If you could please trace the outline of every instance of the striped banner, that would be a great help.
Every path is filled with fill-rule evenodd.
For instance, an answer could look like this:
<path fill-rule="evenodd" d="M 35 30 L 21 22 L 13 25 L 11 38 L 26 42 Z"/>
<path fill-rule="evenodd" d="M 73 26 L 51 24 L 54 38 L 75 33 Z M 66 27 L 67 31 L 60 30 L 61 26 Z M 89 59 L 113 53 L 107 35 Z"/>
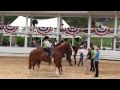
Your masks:
<path fill-rule="evenodd" d="M 99 28 L 94 28 L 94 32 L 98 35 L 102 36 L 108 34 L 112 33 L 111 32 L 111 30 L 107 28 L 101 28 L 97 29 Z"/>
<path fill-rule="evenodd" d="M 52 27 L 36 27 L 38 33 L 42 34 L 46 34 L 54 30 L 53 29 Z"/>
<path fill-rule="evenodd" d="M 3 31 L 4 27 L 4 25 L 0 25 L 0 31 Z"/>
<path fill-rule="evenodd" d="M 72 35 L 76 35 L 76 34 L 80 33 L 80 28 L 75 28 L 69 27 L 71 28 L 64 28 L 65 33 Z"/>
<path fill-rule="evenodd" d="M 17 31 L 19 29 L 18 26 L 12 26 L 4 25 L 4 31 L 8 33 L 12 33 Z"/>

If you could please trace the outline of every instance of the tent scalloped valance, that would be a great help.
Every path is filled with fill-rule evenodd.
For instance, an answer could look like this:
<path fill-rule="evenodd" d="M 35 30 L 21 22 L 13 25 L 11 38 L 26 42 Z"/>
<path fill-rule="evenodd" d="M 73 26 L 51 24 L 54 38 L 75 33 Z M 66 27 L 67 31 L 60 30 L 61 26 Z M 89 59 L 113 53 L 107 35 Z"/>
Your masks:
<path fill-rule="evenodd" d="M 111 32 L 110 28 L 94 28 L 94 32 L 98 35 L 102 36 L 110 33 Z"/>
<path fill-rule="evenodd" d="M 0 30 L 2 30 L 3 32 L 3 30 L 8 33 L 12 33 L 17 31 L 19 29 L 18 26 L 14 26 L 4 25 L 0 25 Z"/>
<path fill-rule="evenodd" d="M 38 33 L 42 34 L 46 34 L 54 30 L 53 29 L 52 27 L 36 27 Z"/>
<path fill-rule="evenodd" d="M 72 35 L 76 35 L 76 34 L 80 33 L 81 29 L 80 31 L 80 28 L 75 28 L 71 27 L 69 28 L 64 28 L 65 33 Z"/>

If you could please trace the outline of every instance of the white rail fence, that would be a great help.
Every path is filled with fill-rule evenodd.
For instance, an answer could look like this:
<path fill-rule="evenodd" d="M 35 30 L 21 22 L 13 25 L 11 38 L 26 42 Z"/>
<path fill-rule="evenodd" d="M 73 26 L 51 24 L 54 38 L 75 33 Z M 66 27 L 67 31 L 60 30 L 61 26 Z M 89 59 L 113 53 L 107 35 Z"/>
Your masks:
<path fill-rule="evenodd" d="M 23 47 L 0 47 L 0 56 L 19 56 L 24 57 L 29 56 L 30 51 L 31 51 L 36 48 L 32 48 L 28 47 L 27 48 Z M 104 50 L 101 50 L 100 53 L 100 59 L 113 60 L 120 60 L 120 51 L 105 50 Z M 87 51 L 86 49 L 84 53 L 85 57 L 86 57 L 87 53 Z M 79 52 L 78 50 L 77 57 L 75 58 L 80 58 L 79 53 Z M 73 56 L 72 57 L 73 59 Z"/>
<path fill-rule="evenodd" d="M 100 59 L 111 60 L 119 60 L 120 62 L 120 51 L 116 51 L 108 50 L 100 50 Z M 87 50 L 86 49 L 84 54 L 86 58 L 87 52 Z M 77 57 L 78 59 L 79 57 L 80 59 L 79 52 L 78 50 Z"/>

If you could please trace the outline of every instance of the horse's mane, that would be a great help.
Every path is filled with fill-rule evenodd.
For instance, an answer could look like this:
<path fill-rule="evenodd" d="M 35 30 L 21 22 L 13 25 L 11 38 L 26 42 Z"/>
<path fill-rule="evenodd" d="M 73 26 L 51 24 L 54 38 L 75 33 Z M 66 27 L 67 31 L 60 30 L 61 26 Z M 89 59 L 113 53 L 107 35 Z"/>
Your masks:
<path fill-rule="evenodd" d="M 65 41 L 61 40 L 59 43 L 54 46 L 54 47 L 58 47 L 60 45 Z"/>
<path fill-rule="evenodd" d="M 68 45 L 70 43 L 62 41 L 59 43 L 58 42 L 57 49 L 63 50 L 62 49 L 64 48 L 63 45 Z"/>

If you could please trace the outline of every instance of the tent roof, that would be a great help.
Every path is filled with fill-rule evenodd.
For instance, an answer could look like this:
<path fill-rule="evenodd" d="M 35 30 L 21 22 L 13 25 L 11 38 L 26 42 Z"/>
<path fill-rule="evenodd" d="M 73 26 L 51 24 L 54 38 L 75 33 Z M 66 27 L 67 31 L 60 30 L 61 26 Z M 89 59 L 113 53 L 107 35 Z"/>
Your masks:
<path fill-rule="evenodd" d="M 57 18 L 52 18 L 48 19 L 37 19 L 38 23 L 36 26 L 43 27 L 52 27 L 57 28 Z M 16 19 L 9 25 L 14 26 L 18 26 L 22 27 L 26 26 L 26 17 L 20 16 L 18 16 L 17 19 Z M 64 29 L 65 27 L 67 27 L 65 28 L 70 27 L 63 19 L 62 21 Z M 28 18 L 28 26 L 30 26 L 30 18 Z"/>

